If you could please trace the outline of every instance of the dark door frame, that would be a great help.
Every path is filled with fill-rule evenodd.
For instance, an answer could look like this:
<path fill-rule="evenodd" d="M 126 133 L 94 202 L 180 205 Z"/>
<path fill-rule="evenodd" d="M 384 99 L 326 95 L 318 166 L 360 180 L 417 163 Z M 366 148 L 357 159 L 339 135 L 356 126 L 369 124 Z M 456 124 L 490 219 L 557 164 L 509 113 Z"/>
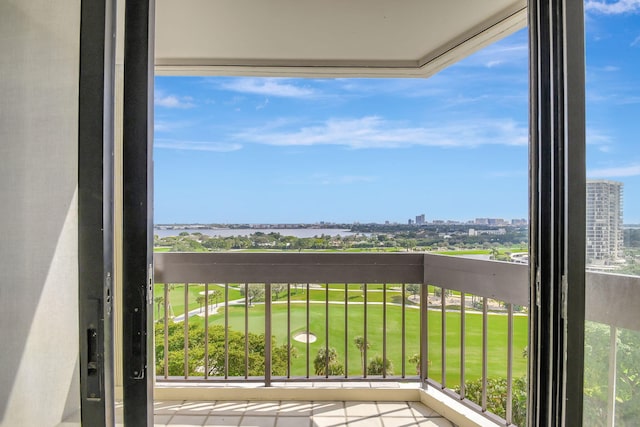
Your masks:
<path fill-rule="evenodd" d="M 113 219 L 114 121 L 113 117 L 114 97 L 116 6 L 115 0 L 83 1 L 81 6 L 79 81 L 78 142 L 78 235 L 80 387 L 81 393 L 81 421 L 83 426 L 101 426 L 114 424 L 113 299 Z"/>
<path fill-rule="evenodd" d="M 582 426 L 583 404 L 585 290 L 586 177 L 585 156 L 585 78 L 584 13 L 582 0 L 529 0 L 530 98 L 530 309 L 528 426 Z"/>
<path fill-rule="evenodd" d="M 152 152 L 153 130 L 154 38 L 154 0 L 126 1 L 125 18 L 123 136 L 123 322 L 123 376 L 124 426 L 136 426 L 153 425 L 153 376 L 155 369 L 153 357 L 153 224 L 153 169 Z"/>

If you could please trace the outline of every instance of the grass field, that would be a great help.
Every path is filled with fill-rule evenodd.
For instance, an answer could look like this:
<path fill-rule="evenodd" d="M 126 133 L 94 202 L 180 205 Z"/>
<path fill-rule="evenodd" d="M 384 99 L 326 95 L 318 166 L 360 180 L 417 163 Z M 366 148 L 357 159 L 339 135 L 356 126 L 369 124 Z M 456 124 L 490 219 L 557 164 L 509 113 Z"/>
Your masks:
<path fill-rule="evenodd" d="M 336 349 L 343 364 L 346 362 L 349 375 L 362 375 L 361 355 L 354 343 L 355 336 L 364 336 L 364 306 L 360 304 L 349 304 L 346 334 L 346 353 L 345 348 L 345 304 L 329 304 L 328 338 L 330 346 Z M 505 377 L 507 362 L 507 315 L 491 314 L 488 320 L 488 372 L 490 377 Z M 466 346 L 465 367 L 467 381 L 480 378 L 482 366 L 482 315 L 475 313 L 467 313 L 465 333 Z M 446 342 L 447 386 L 452 387 L 459 383 L 460 361 L 460 313 L 448 312 L 446 316 Z M 395 374 L 400 374 L 402 367 L 402 309 L 396 306 L 387 306 L 387 358 L 392 362 Z M 437 381 L 442 381 L 441 366 L 441 311 L 429 311 L 429 350 L 429 376 Z M 383 353 L 383 305 L 369 305 L 367 312 L 367 337 L 370 347 L 367 352 L 368 359 Z M 313 375 L 313 360 L 319 349 L 325 346 L 327 335 L 325 327 L 325 305 L 311 303 L 309 314 L 309 330 L 317 336 L 317 341 L 309 345 L 310 374 Z M 416 375 L 416 366 L 407 360 L 419 351 L 419 309 L 406 309 L 405 338 L 406 342 L 405 367 L 407 375 Z M 514 321 L 514 377 L 525 376 L 528 361 L 520 355 L 527 344 L 527 316 L 515 316 Z M 278 344 L 287 344 L 287 304 L 273 303 L 272 310 L 272 331 Z M 291 307 L 291 336 L 306 330 L 306 303 L 293 303 Z M 264 305 L 259 304 L 249 308 L 248 332 L 264 333 Z M 297 349 L 298 357 L 292 360 L 292 375 L 306 375 L 306 363 L 307 359 L 306 344 L 291 340 L 291 344 Z M 244 331 L 244 307 L 229 307 L 229 324 L 233 330 Z M 209 318 L 210 324 L 224 324 L 223 311 Z M 200 317 L 192 317 L 188 322 L 204 324 L 204 320 Z"/>

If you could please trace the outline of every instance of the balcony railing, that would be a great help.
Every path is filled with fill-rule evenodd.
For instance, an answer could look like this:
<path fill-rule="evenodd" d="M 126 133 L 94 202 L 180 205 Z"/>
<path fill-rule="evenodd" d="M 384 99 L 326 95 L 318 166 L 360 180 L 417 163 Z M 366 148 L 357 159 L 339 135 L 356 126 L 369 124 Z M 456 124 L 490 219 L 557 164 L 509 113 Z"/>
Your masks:
<path fill-rule="evenodd" d="M 514 381 L 526 375 L 528 280 L 529 271 L 527 265 L 428 254 L 244 253 L 159 253 L 154 256 L 157 303 L 157 380 L 161 382 L 189 381 L 204 382 L 262 382 L 269 387 L 273 382 L 326 381 L 412 381 L 437 388 L 491 418 L 499 418 L 487 412 L 490 380 L 500 378 L 505 384 L 505 409 L 500 421 L 512 423 L 515 410 L 522 416 L 522 403 L 513 398 Z M 640 322 L 634 311 L 640 302 L 640 278 L 587 272 L 587 316 L 590 320 L 620 328 L 640 330 Z M 609 378 L 615 385 L 615 369 L 611 370 Z M 303 333 L 304 340 L 296 341 L 296 333 Z M 318 341 L 311 342 L 312 332 Z"/>

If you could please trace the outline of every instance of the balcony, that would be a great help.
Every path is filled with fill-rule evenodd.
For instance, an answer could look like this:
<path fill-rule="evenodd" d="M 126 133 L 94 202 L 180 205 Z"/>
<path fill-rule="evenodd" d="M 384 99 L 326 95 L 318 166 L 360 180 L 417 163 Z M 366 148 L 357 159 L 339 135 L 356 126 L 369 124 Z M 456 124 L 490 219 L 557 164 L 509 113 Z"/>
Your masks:
<path fill-rule="evenodd" d="M 336 401 L 421 402 L 459 425 L 510 424 L 520 421 L 526 412 L 522 398 L 526 374 L 528 282 L 528 265 L 425 254 L 195 253 L 157 253 L 155 257 L 156 301 L 156 400 L 259 401 Z M 616 337 L 618 328 L 639 331 L 640 325 L 634 311 L 640 297 L 640 278 L 600 273 L 587 273 L 587 320 L 607 325 Z M 609 358 L 608 385 L 602 389 L 608 394 L 606 412 L 615 413 L 616 355 L 620 341 L 612 338 Z M 491 403 L 498 392 L 500 404 Z"/>

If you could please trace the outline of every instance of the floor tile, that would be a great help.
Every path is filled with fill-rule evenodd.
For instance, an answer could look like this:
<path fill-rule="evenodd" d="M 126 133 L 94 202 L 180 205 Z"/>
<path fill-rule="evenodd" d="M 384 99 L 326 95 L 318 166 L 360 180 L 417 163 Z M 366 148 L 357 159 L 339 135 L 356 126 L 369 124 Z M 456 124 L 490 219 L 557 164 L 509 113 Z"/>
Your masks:
<path fill-rule="evenodd" d="M 381 420 L 378 416 L 370 416 L 368 417 L 347 417 L 347 425 L 357 427 L 383 427 Z"/>
<path fill-rule="evenodd" d="M 414 416 L 419 419 L 419 417 L 436 417 L 441 416 L 437 412 L 423 404 L 419 402 L 409 402 L 409 406 L 410 406 Z"/>
<path fill-rule="evenodd" d="M 160 401 L 158 402 L 154 402 L 154 414 L 159 415 L 172 415 L 176 413 L 180 408 L 184 402 L 182 401 Z"/>
<path fill-rule="evenodd" d="M 333 417 L 313 416 L 311 422 L 311 427 L 335 427 L 346 426 L 346 417 Z"/>
<path fill-rule="evenodd" d="M 154 415 L 154 426 L 166 426 L 169 422 L 173 415 L 156 415 L 158 414 Z"/>
<path fill-rule="evenodd" d="M 204 426 L 232 427 L 238 427 L 240 423 L 242 416 L 224 415 L 210 415 L 205 422 Z"/>
<path fill-rule="evenodd" d="M 453 423 L 444 418 L 428 418 L 430 419 L 419 420 L 418 424 L 417 425 L 421 427 L 454 427 Z"/>
<path fill-rule="evenodd" d="M 285 416 L 283 417 L 279 416 L 276 421 L 276 427 L 309 427 L 311 424 L 311 420 L 309 416 L 300 417 L 292 416 Z"/>
<path fill-rule="evenodd" d="M 208 415 L 186 415 L 178 414 L 173 416 L 168 424 L 170 426 L 175 426 L 175 427 L 179 426 L 184 427 L 199 426 L 203 425 Z"/>
<path fill-rule="evenodd" d="M 378 414 L 378 409 L 375 402 L 347 402 L 345 405 L 346 413 L 347 417 L 362 416 L 373 416 Z"/>
<path fill-rule="evenodd" d="M 312 415 L 312 402 L 306 401 L 281 401 L 278 413 L 279 417 L 286 416 L 306 416 L 308 417 Z"/>
<path fill-rule="evenodd" d="M 407 402 L 377 402 L 378 410 L 381 416 L 386 417 L 395 417 L 412 418 L 414 417 L 414 413 Z"/>
<path fill-rule="evenodd" d="M 384 427 L 408 427 L 419 426 L 414 417 L 383 417 L 382 420 Z"/>
<path fill-rule="evenodd" d="M 341 417 L 345 417 L 346 415 L 344 406 L 344 402 L 328 401 L 319 401 L 317 402 L 313 402 L 313 416 L 331 417 L 332 416 Z"/>
<path fill-rule="evenodd" d="M 249 402 L 244 411 L 245 415 L 250 416 L 256 416 L 263 415 L 276 416 L 278 413 L 280 405 L 280 401 L 262 401 L 260 402 Z"/>
<path fill-rule="evenodd" d="M 177 412 L 178 414 L 193 415 L 207 415 L 215 405 L 215 401 L 188 401 L 181 405 Z"/>
<path fill-rule="evenodd" d="M 244 416 L 240 422 L 240 426 L 245 427 L 275 427 L 276 417 L 272 416 Z"/>
<path fill-rule="evenodd" d="M 240 416 L 244 415 L 244 411 L 247 406 L 248 402 L 244 401 L 217 401 L 211 410 L 209 415 L 233 415 Z"/>

